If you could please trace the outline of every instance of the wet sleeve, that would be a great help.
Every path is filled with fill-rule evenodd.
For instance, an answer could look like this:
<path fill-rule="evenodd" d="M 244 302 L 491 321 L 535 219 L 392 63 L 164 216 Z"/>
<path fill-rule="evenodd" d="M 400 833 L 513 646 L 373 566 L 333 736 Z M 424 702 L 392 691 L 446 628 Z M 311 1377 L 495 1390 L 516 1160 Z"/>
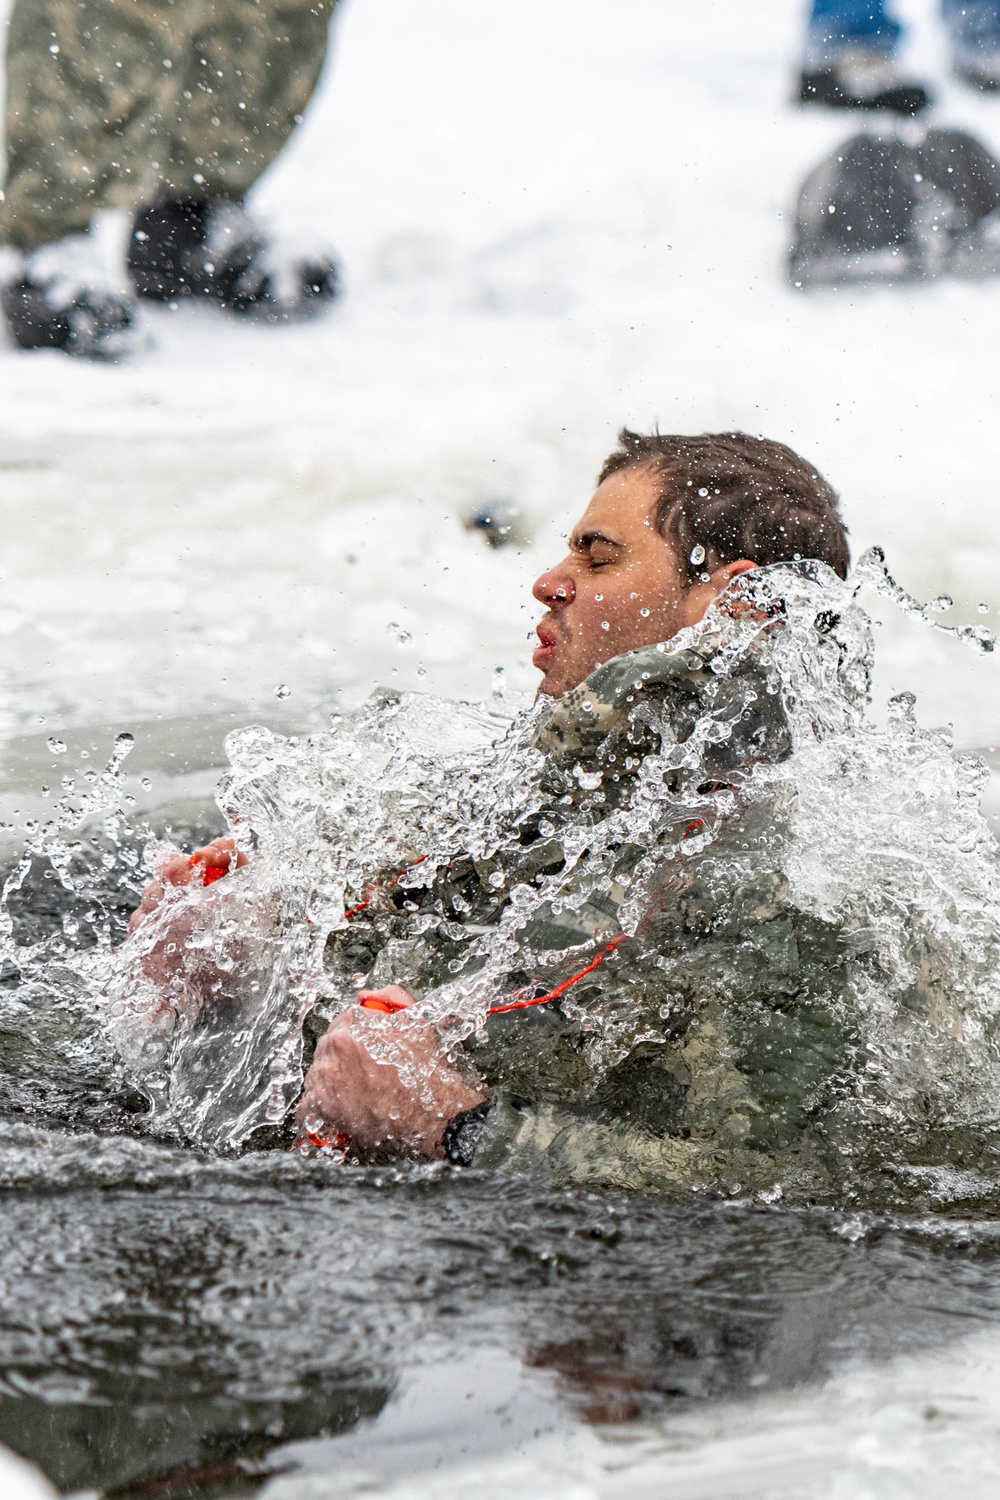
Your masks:
<path fill-rule="evenodd" d="M 628 1124 L 587 1117 L 552 1105 L 534 1105 L 501 1093 L 495 1094 L 468 1165 L 544 1178 L 553 1183 L 640 1189 L 667 1190 L 711 1185 L 711 1162 L 698 1144 L 677 1137 L 658 1137 Z"/>

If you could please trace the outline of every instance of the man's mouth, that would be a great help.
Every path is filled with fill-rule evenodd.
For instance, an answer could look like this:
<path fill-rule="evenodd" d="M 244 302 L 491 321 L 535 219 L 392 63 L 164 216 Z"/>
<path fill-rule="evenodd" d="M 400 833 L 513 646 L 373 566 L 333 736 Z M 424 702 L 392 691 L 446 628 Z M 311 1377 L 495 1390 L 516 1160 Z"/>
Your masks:
<path fill-rule="evenodd" d="M 554 653 L 557 642 L 556 633 L 551 626 L 543 621 L 535 630 L 540 643 L 533 653 L 532 660 L 534 667 L 541 669 L 549 661 Z"/>

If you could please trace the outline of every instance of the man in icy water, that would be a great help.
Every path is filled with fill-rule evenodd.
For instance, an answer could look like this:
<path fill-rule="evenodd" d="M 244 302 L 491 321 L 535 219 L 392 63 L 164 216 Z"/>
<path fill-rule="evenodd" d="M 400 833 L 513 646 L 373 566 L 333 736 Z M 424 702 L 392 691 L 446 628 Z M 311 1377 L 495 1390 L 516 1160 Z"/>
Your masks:
<path fill-rule="evenodd" d="M 545 607 L 533 661 L 543 676 L 534 746 L 545 754 L 545 802 L 492 857 L 451 854 L 422 886 L 390 870 L 355 902 L 327 942 L 324 961 L 335 992 L 363 991 L 319 1034 L 296 1113 L 300 1146 L 344 1148 L 363 1161 L 391 1155 L 545 1173 L 549 1178 L 651 1186 L 773 1183 L 775 1154 L 788 1151 L 824 1104 L 846 1053 L 842 996 L 848 957 L 839 932 L 788 908 L 780 876 L 752 858 L 773 831 L 774 808 L 740 805 L 740 786 L 754 766 L 782 763 L 791 748 L 782 698 L 751 650 L 732 671 L 720 669 L 720 631 L 700 625 L 714 602 L 730 618 L 754 609 L 735 582 L 761 566 L 816 558 L 844 579 L 849 554 L 836 494 L 814 468 L 780 443 L 736 433 L 691 438 L 626 432 L 602 468 L 596 492 L 571 534 L 568 555 L 536 580 L 533 596 Z M 458 1033 L 421 1017 L 420 998 L 452 982 L 470 935 L 500 931 L 521 891 L 537 892 L 568 866 L 566 830 L 601 829 L 621 809 L 638 824 L 654 766 L 661 821 L 655 870 L 641 839 L 612 838 L 595 873 L 593 848 L 557 904 L 534 904 L 507 973 L 506 1002 Z M 132 919 L 138 939 L 161 903 L 165 886 L 229 876 L 245 859 L 227 839 L 169 862 Z M 143 959 L 145 973 L 166 990 L 185 959 L 161 938 Z M 620 910 L 631 897 L 644 906 L 625 938 Z M 545 980 L 516 962 L 528 952 L 545 960 Z M 213 988 L 202 950 L 199 984 Z"/>

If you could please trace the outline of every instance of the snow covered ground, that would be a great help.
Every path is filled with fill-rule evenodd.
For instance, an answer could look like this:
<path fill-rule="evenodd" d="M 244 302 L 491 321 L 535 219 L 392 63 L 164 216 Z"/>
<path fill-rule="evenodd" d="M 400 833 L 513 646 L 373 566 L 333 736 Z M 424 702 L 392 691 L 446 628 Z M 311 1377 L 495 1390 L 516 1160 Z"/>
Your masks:
<path fill-rule="evenodd" d="M 46 735 L 64 734 L 71 751 L 108 748 L 114 728 L 138 732 L 137 760 L 181 790 L 206 791 L 225 727 L 256 716 L 278 727 L 318 720 L 339 695 L 356 700 L 378 681 L 482 698 L 500 665 L 513 689 L 531 690 L 529 581 L 554 555 L 621 423 L 690 432 L 740 426 L 786 440 L 817 462 L 841 491 L 856 550 L 879 541 L 899 579 L 918 595 L 954 594 L 956 618 L 995 623 L 1000 600 L 1000 475 L 996 462 L 1000 281 L 801 295 L 783 277 L 790 208 L 803 173 L 852 128 L 851 122 L 789 107 L 803 0 L 421 0 L 342 0 L 331 64 L 303 127 L 258 192 L 258 206 L 284 227 L 329 235 L 344 256 L 346 297 L 309 327 L 257 328 L 199 307 L 145 311 L 146 349 L 127 366 L 98 368 L 51 353 L 0 352 L 0 663 L 8 816 L 47 773 Z M 926 722 L 952 721 L 961 744 L 1000 743 L 999 663 L 888 616 L 882 634 L 884 688 L 916 690 Z M 940 120 L 970 127 L 1000 154 L 1000 99 L 979 99 L 948 80 L 932 0 L 899 0 L 912 22 L 911 57 L 940 89 Z M 705 1433 L 709 1480 L 670 1493 L 745 1494 L 735 1479 L 746 1459 L 738 1419 Z M 524 542 L 496 552 L 460 524 L 467 510 L 499 499 L 521 509 Z M 784 1431 L 816 1419 L 846 1446 L 858 1439 L 857 1407 L 815 1397 L 773 1420 Z M 913 1494 L 887 1472 L 795 1494 Z M 655 1458 L 656 1494 L 675 1463 L 669 1444 Z"/>
<path fill-rule="evenodd" d="M 330 66 L 304 125 L 258 191 L 258 205 L 284 227 L 328 235 L 344 255 L 346 298 L 318 324 L 278 329 L 249 326 L 203 307 L 146 310 L 147 349 L 127 366 L 99 368 L 50 352 L 0 352 L 2 722 L 12 731 L 155 720 L 158 716 L 256 713 L 279 724 L 321 713 L 339 690 L 358 697 L 378 678 L 481 697 L 499 663 L 517 688 L 533 685 L 525 638 L 536 615 L 525 586 L 555 552 L 621 422 L 681 431 L 742 426 L 788 440 L 819 464 L 842 491 L 856 549 L 879 540 L 904 583 L 926 596 L 947 589 L 969 619 L 979 602 L 1000 603 L 995 401 L 1000 372 L 1000 285 L 996 281 L 803 295 L 782 278 L 789 209 L 803 172 L 851 129 L 851 121 L 790 108 L 801 0 L 737 0 L 423 0 L 342 0 Z M 951 719 L 966 744 L 1000 739 L 996 670 L 917 627 L 885 627 L 891 685 L 917 687 L 932 719 Z M 940 84 L 942 119 L 969 124 L 1000 152 L 1000 100 L 981 100 L 945 78 L 932 0 L 909 0 L 914 58 Z M 494 553 L 459 523 L 469 506 L 500 497 L 521 507 L 530 546 Z"/>

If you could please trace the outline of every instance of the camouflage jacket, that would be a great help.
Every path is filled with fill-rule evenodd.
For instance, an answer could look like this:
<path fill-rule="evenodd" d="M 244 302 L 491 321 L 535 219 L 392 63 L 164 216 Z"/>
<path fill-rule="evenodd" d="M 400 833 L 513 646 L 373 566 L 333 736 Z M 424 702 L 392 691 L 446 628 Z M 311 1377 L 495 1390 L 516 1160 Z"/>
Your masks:
<path fill-rule="evenodd" d="M 490 1090 L 490 1107 L 460 1132 L 460 1159 L 477 1166 L 541 1174 L 552 1180 L 662 1189 L 769 1190 L 778 1182 L 809 1197 L 825 1195 L 837 1115 L 854 1046 L 851 1018 L 852 966 L 865 962 L 864 945 L 791 907 L 781 867 L 784 811 L 771 799 L 741 794 L 753 767 L 786 759 L 791 747 L 782 702 L 752 651 L 720 669 L 717 637 L 687 632 L 688 641 L 640 649 L 604 664 L 542 716 L 534 742 L 545 755 L 546 808 L 489 861 L 458 853 L 424 890 L 389 891 L 327 943 L 327 967 L 339 991 L 398 982 L 420 999 L 460 971 L 469 937 L 500 927 L 516 888 L 536 889 L 566 865 L 566 830 L 590 826 L 596 837 L 617 817 L 595 871 L 580 860 L 558 903 L 532 902 L 504 978 L 509 994 L 539 996 L 585 971 L 554 1001 L 493 1015 L 463 1042 L 465 1060 Z M 606 945 L 622 935 L 621 910 L 640 888 L 640 908 L 630 935 L 609 952 Z M 656 818 L 652 833 L 647 815 L 653 788 Z M 643 837 L 628 836 L 646 818 Z"/>

